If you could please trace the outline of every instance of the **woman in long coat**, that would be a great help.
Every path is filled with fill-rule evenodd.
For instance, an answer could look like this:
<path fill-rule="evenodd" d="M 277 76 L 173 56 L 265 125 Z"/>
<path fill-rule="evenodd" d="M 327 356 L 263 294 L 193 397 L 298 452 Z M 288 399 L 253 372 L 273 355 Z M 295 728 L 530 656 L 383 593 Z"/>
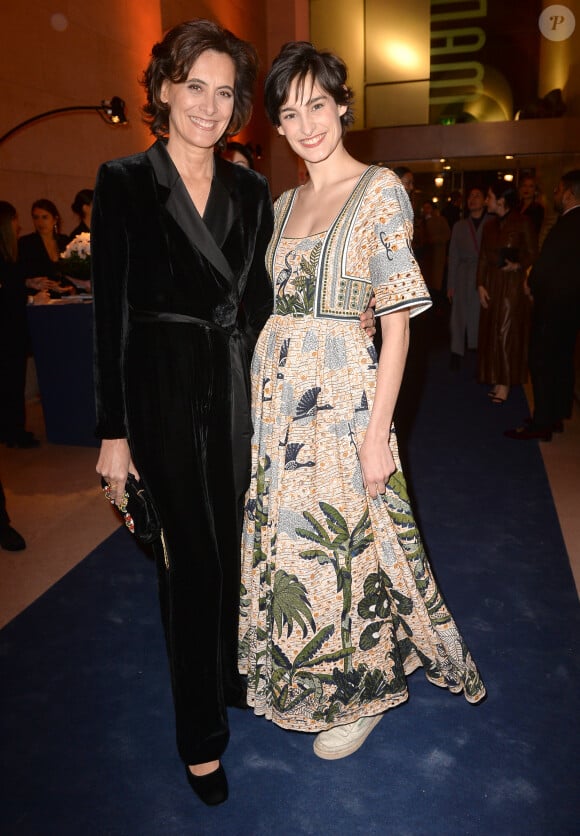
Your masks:
<path fill-rule="evenodd" d="M 536 238 L 531 222 L 517 212 L 517 192 L 510 186 L 498 182 L 488 188 L 487 209 L 497 217 L 487 223 L 484 229 L 477 270 L 477 285 L 481 306 L 479 332 L 478 369 L 479 382 L 492 384 L 489 394 L 493 403 L 502 404 L 507 398 L 511 386 L 526 383 L 528 371 L 528 345 L 531 310 L 531 303 L 525 284 L 527 271 L 535 259 L 537 252 Z"/>
<path fill-rule="evenodd" d="M 157 141 L 147 152 L 102 165 L 98 176 L 91 219 L 96 338 L 97 433 L 103 440 L 96 470 L 109 482 L 111 495 L 120 505 L 128 471 L 140 477 L 157 508 L 164 533 L 155 547 L 162 614 L 171 671 L 178 747 L 190 785 L 205 803 L 216 804 L 227 799 L 227 783 L 220 760 L 229 739 L 226 705 L 245 706 L 245 691 L 237 669 L 240 516 L 238 512 L 249 477 L 250 418 L 249 413 L 248 363 L 253 341 L 272 308 L 272 293 L 263 258 L 272 230 L 272 209 L 267 183 L 261 175 L 217 158 L 213 148 L 225 134 L 238 132 L 249 117 L 257 62 L 253 48 L 216 24 L 199 20 L 175 26 L 155 48 L 144 79 L 148 97 L 146 112 Z"/>

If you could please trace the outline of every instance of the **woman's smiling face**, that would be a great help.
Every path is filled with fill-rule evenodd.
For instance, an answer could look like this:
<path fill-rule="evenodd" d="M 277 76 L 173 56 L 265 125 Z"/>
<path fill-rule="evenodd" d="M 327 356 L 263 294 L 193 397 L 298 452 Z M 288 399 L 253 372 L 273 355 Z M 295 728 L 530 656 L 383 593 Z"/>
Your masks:
<path fill-rule="evenodd" d="M 303 84 L 299 84 L 298 79 L 294 79 L 290 87 L 288 98 L 279 111 L 280 124 L 277 129 L 279 134 L 285 136 L 290 146 L 305 162 L 316 163 L 328 159 L 342 142 L 343 128 L 340 117 L 347 111 L 346 105 L 337 105 L 333 97 L 318 84 L 311 76 L 307 76 Z"/>
<path fill-rule="evenodd" d="M 161 99 L 170 106 L 169 131 L 171 141 L 206 149 L 213 148 L 226 131 L 231 121 L 234 105 L 235 65 L 229 55 L 206 49 L 193 64 L 185 81 L 177 84 L 165 80 L 161 88 Z"/>

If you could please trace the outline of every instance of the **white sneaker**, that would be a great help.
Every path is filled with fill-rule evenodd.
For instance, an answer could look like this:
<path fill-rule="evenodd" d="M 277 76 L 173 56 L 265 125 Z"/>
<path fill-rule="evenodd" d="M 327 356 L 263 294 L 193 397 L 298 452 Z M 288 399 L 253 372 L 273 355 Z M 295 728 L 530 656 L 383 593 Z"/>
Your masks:
<path fill-rule="evenodd" d="M 317 734 L 313 746 L 315 754 L 320 758 L 330 760 L 343 758 L 353 753 L 360 748 L 370 733 L 380 721 L 383 715 L 379 714 L 374 716 L 364 717 L 352 723 L 335 727 Z"/>

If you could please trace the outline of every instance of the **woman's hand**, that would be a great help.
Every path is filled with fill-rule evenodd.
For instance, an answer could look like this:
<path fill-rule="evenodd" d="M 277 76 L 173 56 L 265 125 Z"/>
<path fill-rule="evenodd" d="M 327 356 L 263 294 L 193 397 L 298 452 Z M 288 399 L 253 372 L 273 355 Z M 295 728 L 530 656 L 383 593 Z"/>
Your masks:
<path fill-rule="evenodd" d="M 56 289 L 59 285 L 57 281 L 51 279 L 45 276 L 26 278 L 25 283 L 28 288 L 39 291 L 48 291 Z"/>
<path fill-rule="evenodd" d="M 139 475 L 132 460 L 127 438 L 118 439 L 103 439 L 96 467 L 96 471 L 106 480 L 110 487 L 110 498 L 116 505 L 120 505 L 124 497 L 125 485 L 128 473 L 132 472 L 139 481 Z"/>
<path fill-rule="evenodd" d="M 388 442 L 388 437 L 376 438 L 370 438 L 368 433 L 359 451 L 359 458 L 362 469 L 364 484 L 373 500 L 379 494 L 385 494 L 386 486 L 391 476 L 397 469 Z"/>
<path fill-rule="evenodd" d="M 373 295 L 369 302 L 369 306 L 367 308 L 360 316 L 360 322 L 361 328 L 365 331 L 369 338 L 372 338 L 376 332 L 374 309 L 376 303 L 376 299 Z"/>
<path fill-rule="evenodd" d="M 488 308 L 490 299 L 491 298 L 487 290 L 483 285 L 478 285 L 478 292 L 481 306 L 486 309 Z"/>
<path fill-rule="evenodd" d="M 510 261 L 506 258 L 506 263 L 501 269 L 505 272 L 515 272 L 521 270 L 521 265 L 518 263 Z"/>

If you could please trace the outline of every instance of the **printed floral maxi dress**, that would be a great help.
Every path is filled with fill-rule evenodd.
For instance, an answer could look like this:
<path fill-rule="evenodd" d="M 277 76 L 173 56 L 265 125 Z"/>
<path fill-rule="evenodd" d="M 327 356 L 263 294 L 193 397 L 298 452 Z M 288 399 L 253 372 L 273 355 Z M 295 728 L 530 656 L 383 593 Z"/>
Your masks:
<path fill-rule="evenodd" d="M 252 479 L 246 500 L 242 555 L 242 592 L 240 614 L 240 670 L 248 675 L 248 701 L 255 711 L 287 729 L 317 731 L 385 711 L 407 699 L 405 675 L 422 665 L 429 680 L 477 703 L 486 693 L 474 663 L 433 579 L 411 511 L 393 430 L 389 439 L 397 467 L 384 496 L 373 501 L 364 489 L 357 451 L 364 438 L 375 393 L 377 358 L 373 343 L 360 327 L 359 318 L 374 291 L 378 316 L 407 307 L 413 316 L 429 307 L 430 298 L 408 244 L 412 235 L 412 210 L 398 179 L 387 168 L 368 168 L 328 231 L 303 239 L 282 237 L 296 191 L 283 194 L 276 204 L 276 227 L 266 260 L 274 280 L 275 310 L 259 338 L 252 364 L 253 410 Z"/>

